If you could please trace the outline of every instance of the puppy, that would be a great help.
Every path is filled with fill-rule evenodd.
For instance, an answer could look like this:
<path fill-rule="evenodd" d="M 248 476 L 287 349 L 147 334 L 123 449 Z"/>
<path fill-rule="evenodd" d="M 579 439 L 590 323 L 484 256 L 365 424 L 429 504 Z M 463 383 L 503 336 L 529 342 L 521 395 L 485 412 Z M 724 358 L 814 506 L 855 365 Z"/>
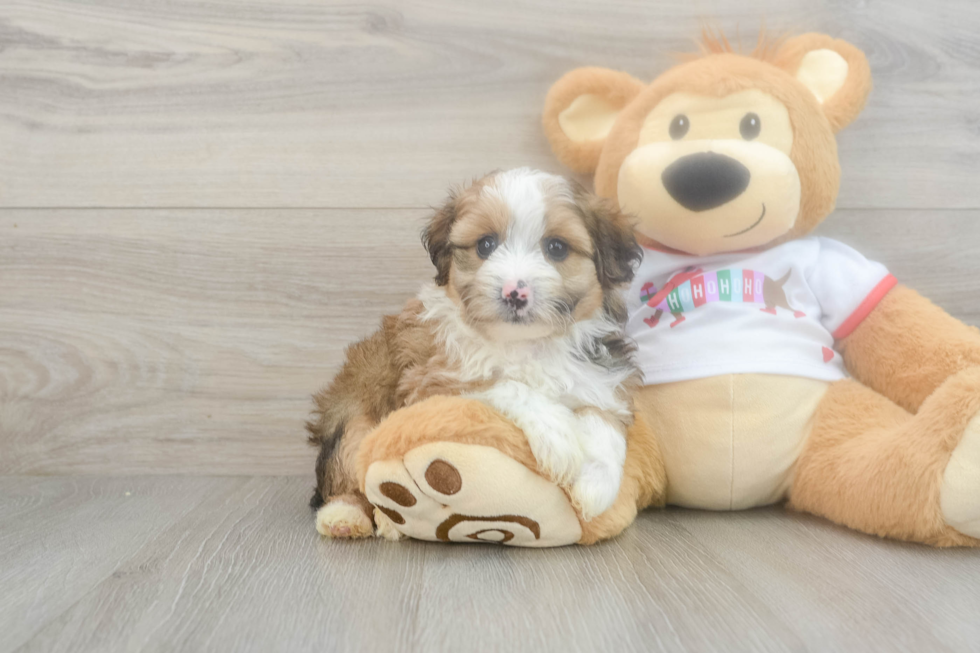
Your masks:
<path fill-rule="evenodd" d="M 434 395 L 467 395 L 493 407 L 522 429 L 542 470 L 568 491 L 586 521 L 608 509 L 618 493 L 626 449 L 625 434 L 632 420 L 631 393 L 640 380 L 622 331 L 627 317 L 622 292 L 641 256 L 630 222 L 601 200 L 563 178 L 524 168 L 494 173 L 453 194 L 425 228 L 422 239 L 436 268 L 435 284 L 426 285 L 398 316 L 386 316 L 378 333 L 348 348 L 346 363 L 328 388 L 314 396 L 316 407 L 308 426 L 310 442 L 320 450 L 316 465 L 317 488 L 311 501 L 319 532 L 332 537 L 363 537 L 373 533 L 373 508 L 358 490 L 354 464 L 360 442 L 388 413 Z M 381 513 L 376 514 L 379 532 L 397 535 Z"/>

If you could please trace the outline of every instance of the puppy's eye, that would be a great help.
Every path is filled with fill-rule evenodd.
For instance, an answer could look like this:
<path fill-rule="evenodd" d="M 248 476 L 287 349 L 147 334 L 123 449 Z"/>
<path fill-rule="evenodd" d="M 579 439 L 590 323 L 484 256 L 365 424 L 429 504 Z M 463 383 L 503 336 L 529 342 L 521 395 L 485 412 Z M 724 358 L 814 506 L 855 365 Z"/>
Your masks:
<path fill-rule="evenodd" d="M 497 247 L 497 239 L 495 235 L 486 235 L 477 240 L 477 250 L 478 256 L 482 259 L 488 259 L 490 256 Z"/>
<path fill-rule="evenodd" d="M 754 113 L 747 113 L 742 119 L 740 123 L 740 133 L 745 140 L 753 140 L 759 135 L 761 128 L 761 121 L 758 115 Z"/>
<path fill-rule="evenodd" d="M 566 242 L 557 238 L 550 238 L 545 243 L 545 250 L 549 258 L 555 261 L 562 261 L 566 259 L 569 253 L 569 248 Z"/>
<path fill-rule="evenodd" d="M 689 121 L 686 115 L 681 114 L 674 117 L 669 126 L 669 131 L 670 137 L 674 140 L 678 140 L 684 137 L 687 133 L 690 127 Z"/>

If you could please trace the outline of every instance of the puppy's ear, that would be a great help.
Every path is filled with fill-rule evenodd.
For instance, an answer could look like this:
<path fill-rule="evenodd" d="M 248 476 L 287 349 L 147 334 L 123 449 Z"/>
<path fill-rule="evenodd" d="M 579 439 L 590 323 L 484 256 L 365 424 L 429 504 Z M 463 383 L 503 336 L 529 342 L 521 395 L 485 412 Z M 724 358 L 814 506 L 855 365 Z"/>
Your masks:
<path fill-rule="evenodd" d="M 456 220 L 458 211 L 458 193 L 452 191 L 444 206 L 436 211 L 422 233 L 422 242 L 429 254 L 431 260 L 436 269 L 435 281 L 440 287 L 448 284 L 451 265 L 453 255 L 452 246 L 449 239 L 452 228 Z"/>
<path fill-rule="evenodd" d="M 632 281 L 636 266 L 642 258 L 642 251 L 635 238 L 631 220 L 608 201 L 585 191 L 578 187 L 575 192 L 575 201 L 582 213 L 593 244 L 593 258 L 598 279 L 604 291 Z"/>

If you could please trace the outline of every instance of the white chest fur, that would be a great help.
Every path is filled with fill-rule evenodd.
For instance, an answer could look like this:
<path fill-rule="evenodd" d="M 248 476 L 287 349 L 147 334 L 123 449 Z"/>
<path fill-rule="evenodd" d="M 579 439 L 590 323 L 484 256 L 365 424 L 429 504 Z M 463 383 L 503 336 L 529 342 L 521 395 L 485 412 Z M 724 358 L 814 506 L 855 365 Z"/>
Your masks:
<path fill-rule="evenodd" d="M 572 409 L 588 406 L 613 413 L 625 421 L 630 420 L 630 405 L 620 388 L 633 372 L 628 366 L 608 368 L 594 362 L 589 352 L 604 336 L 619 333 L 620 327 L 601 317 L 577 322 L 566 334 L 526 339 L 492 339 L 478 332 L 464 321 L 457 306 L 440 287 L 429 285 L 418 294 L 425 308 L 421 319 L 434 323 L 437 338 L 451 360 L 456 363 L 460 379 L 462 383 L 491 380 L 495 382 L 512 381 L 526 385 L 550 400 L 561 403 Z"/>

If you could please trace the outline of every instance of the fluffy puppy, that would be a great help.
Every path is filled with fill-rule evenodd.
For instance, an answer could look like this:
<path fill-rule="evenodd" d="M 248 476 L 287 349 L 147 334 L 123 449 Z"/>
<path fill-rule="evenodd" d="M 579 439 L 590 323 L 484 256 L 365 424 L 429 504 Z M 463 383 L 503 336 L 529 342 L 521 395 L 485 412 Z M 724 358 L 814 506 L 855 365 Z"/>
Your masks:
<path fill-rule="evenodd" d="M 525 168 L 492 174 L 455 193 L 431 219 L 422 237 L 436 270 L 435 283 L 426 285 L 398 316 L 387 316 L 376 334 L 348 348 L 346 364 L 328 388 L 314 396 L 316 407 L 308 427 L 311 443 L 321 449 L 316 464 L 317 487 L 310 505 L 317 510 L 317 529 L 331 537 L 363 537 L 373 533 L 372 507 L 358 489 L 354 466 L 360 441 L 390 412 L 434 395 L 467 395 L 484 402 L 505 415 L 523 430 L 542 470 L 568 490 L 573 502 L 587 521 L 610 506 L 618 493 L 626 449 L 625 433 L 632 420 L 631 392 L 640 379 L 623 336 L 626 313 L 622 294 L 641 255 L 630 222 L 603 201 L 563 178 Z M 380 513 L 375 514 L 379 529 L 395 534 Z"/>

